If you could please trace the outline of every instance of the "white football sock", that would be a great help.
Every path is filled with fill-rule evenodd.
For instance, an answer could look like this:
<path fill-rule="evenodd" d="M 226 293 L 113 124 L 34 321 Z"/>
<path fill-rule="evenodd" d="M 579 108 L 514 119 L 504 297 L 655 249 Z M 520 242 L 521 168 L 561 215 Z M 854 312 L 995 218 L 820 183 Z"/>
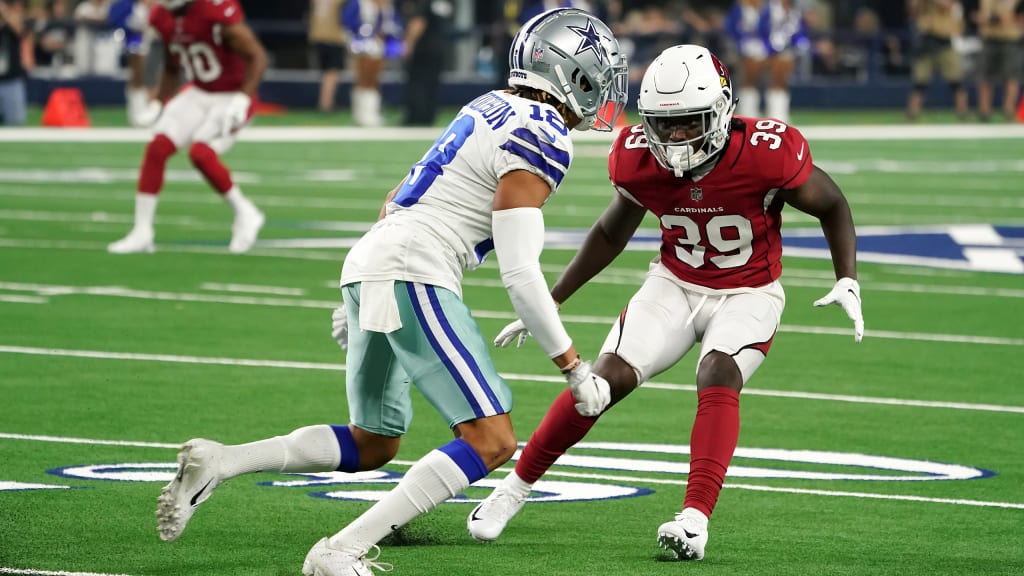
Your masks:
<path fill-rule="evenodd" d="M 516 473 L 513 469 L 502 481 L 505 488 L 514 494 L 522 496 L 528 496 L 532 489 L 532 484 L 527 483 L 520 478 Z"/>
<path fill-rule="evenodd" d="M 368 510 L 339 532 L 330 538 L 330 547 L 359 557 L 364 555 L 372 546 L 396 529 L 434 508 L 446 500 L 464 491 L 470 483 L 466 475 L 452 459 L 440 450 L 433 450 L 412 466 L 395 488 Z"/>
<path fill-rule="evenodd" d="M 246 473 L 268 471 L 301 473 L 306 472 L 323 472 L 337 470 L 341 460 L 341 451 L 335 434 L 330 425 L 314 425 L 297 429 L 285 436 L 278 436 L 245 444 L 225 446 L 221 462 L 221 473 L 224 480 Z"/>
<path fill-rule="evenodd" d="M 158 194 L 140 193 L 136 193 L 135 202 L 135 216 L 134 229 L 147 232 L 152 234 L 154 223 L 155 213 L 158 201 Z"/>
<path fill-rule="evenodd" d="M 760 117 L 760 93 L 758 88 L 747 88 L 741 88 L 738 93 L 737 115 L 747 117 Z"/>
<path fill-rule="evenodd" d="M 767 116 L 788 123 L 789 119 L 790 97 L 789 93 L 785 90 L 777 89 L 768 90 L 767 97 Z"/>
<path fill-rule="evenodd" d="M 255 209 L 255 205 L 245 196 L 237 185 L 233 185 L 232 188 L 223 195 L 224 200 L 228 203 L 235 213 L 237 213 L 242 209 Z"/>

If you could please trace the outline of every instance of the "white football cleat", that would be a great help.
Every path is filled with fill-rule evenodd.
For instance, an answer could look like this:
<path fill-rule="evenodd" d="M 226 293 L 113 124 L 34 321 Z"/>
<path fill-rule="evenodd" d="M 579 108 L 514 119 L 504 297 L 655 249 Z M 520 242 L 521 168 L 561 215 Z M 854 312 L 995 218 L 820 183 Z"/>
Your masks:
<path fill-rule="evenodd" d="M 391 564 L 374 562 L 380 555 L 380 547 L 374 546 L 376 554 L 373 558 L 359 557 L 331 548 L 329 538 L 323 537 L 315 544 L 308 553 L 303 563 L 302 572 L 304 576 L 374 576 L 373 568 L 384 572 L 389 572 L 394 568 Z"/>
<path fill-rule="evenodd" d="M 152 229 L 145 229 L 133 228 L 124 238 L 108 245 L 107 249 L 109 253 L 118 254 L 143 253 L 151 253 L 155 251 L 154 240 L 154 233 Z"/>
<path fill-rule="evenodd" d="M 709 520 L 703 513 L 693 508 L 687 508 L 675 515 L 675 520 L 662 524 L 658 530 L 658 542 L 660 547 L 673 553 L 676 560 L 702 560 L 708 538 L 707 524 Z"/>
<path fill-rule="evenodd" d="M 497 487 L 488 497 L 475 507 L 467 519 L 467 528 L 470 534 L 474 539 L 487 542 L 494 541 L 499 537 L 509 521 L 522 509 L 528 495 L 517 495 L 503 484 Z"/>
<path fill-rule="evenodd" d="M 165 541 L 174 541 L 180 536 L 198 506 L 208 498 L 212 492 L 222 481 L 220 477 L 220 463 L 224 445 L 217 442 L 203 439 L 193 439 L 184 444 L 177 458 L 179 465 L 175 478 L 163 488 L 158 500 L 158 507 L 156 513 L 160 538 Z"/>
<path fill-rule="evenodd" d="M 230 253 L 243 253 L 248 251 L 252 247 L 256 240 L 259 233 L 265 222 L 265 216 L 259 209 L 251 205 L 239 209 L 236 213 L 232 228 L 232 237 L 229 246 Z"/>

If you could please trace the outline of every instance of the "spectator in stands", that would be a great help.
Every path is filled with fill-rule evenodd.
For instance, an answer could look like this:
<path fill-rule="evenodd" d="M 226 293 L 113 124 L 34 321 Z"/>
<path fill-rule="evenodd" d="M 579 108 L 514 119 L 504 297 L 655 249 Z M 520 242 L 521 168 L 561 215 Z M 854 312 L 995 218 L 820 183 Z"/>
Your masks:
<path fill-rule="evenodd" d="M 350 53 L 354 59 L 355 82 L 351 96 L 354 121 L 361 126 L 382 126 L 380 82 L 386 59 L 399 57 L 402 51 L 403 27 L 401 19 L 392 0 L 346 0 L 342 10 L 342 23 L 347 32 Z"/>
<path fill-rule="evenodd" d="M 416 0 L 412 4 L 413 11 L 407 19 L 405 42 L 406 72 L 406 82 L 404 88 L 404 113 L 402 124 L 406 126 L 432 126 L 438 110 L 438 94 L 441 73 L 447 58 L 451 41 L 450 34 L 455 7 L 451 0 Z"/>
<path fill-rule="evenodd" d="M 35 59 L 38 66 L 61 66 L 70 59 L 70 47 L 74 32 L 74 27 L 68 17 L 67 6 L 65 0 L 47 0 L 45 7 L 45 14 L 35 23 L 35 36 L 34 49 Z"/>
<path fill-rule="evenodd" d="M 1021 71 L 1020 42 L 1024 31 L 1018 11 L 1024 7 L 1024 0 L 980 0 L 976 19 L 982 41 L 982 53 L 978 91 L 978 112 L 980 120 L 987 121 L 991 118 L 994 85 L 1002 84 L 1004 88 L 1003 111 L 1005 118 L 1013 119 L 1019 93 L 1019 75 Z"/>
<path fill-rule="evenodd" d="M 344 67 L 344 52 L 345 34 L 341 26 L 341 7 L 344 0 L 310 0 L 309 30 L 308 38 L 315 57 L 316 65 L 321 72 L 318 108 L 321 112 L 328 113 L 334 110 L 337 85 L 340 72 Z"/>
<path fill-rule="evenodd" d="M 25 124 L 26 118 L 26 71 L 32 67 L 31 50 L 31 32 L 27 29 L 24 19 L 24 7 L 21 0 L 0 0 L 0 119 L 4 125 L 12 126 Z"/>
<path fill-rule="evenodd" d="M 956 113 L 960 119 L 967 119 L 968 98 L 963 81 L 963 58 L 953 47 L 953 38 L 961 34 L 963 27 L 963 8 L 958 0 L 908 0 L 908 7 L 913 23 L 914 43 L 912 69 L 912 86 L 906 112 L 908 120 L 913 121 L 919 117 L 923 107 L 925 92 L 937 69 L 949 85 L 954 95 Z"/>

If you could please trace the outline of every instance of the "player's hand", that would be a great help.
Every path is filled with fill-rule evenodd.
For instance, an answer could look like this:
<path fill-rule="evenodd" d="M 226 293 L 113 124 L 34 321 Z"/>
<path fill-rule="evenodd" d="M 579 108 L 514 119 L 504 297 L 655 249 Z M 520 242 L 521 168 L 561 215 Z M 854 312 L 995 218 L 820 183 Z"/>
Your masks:
<path fill-rule="evenodd" d="M 503 328 L 499 333 L 494 340 L 495 347 L 508 347 L 514 340 L 516 343 L 516 348 L 521 348 L 530 334 L 522 320 L 517 319 Z"/>
<path fill-rule="evenodd" d="M 591 366 L 589 362 L 583 361 L 575 368 L 566 374 L 568 385 L 576 401 L 575 408 L 580 415 L 588 417 L 595 417 L 600 415 L 610 403 L 611 399 L 609 382 L 591 371 Z"/>
<path fill-rule="evenodd" d="M 332 315 L 332 329 L 331 336 L 335 339 L 342 350 L 347 350 L 348 344 L 348 326 L 347 311 L 344 305 L 335 309 Z"/>
<path fill-rule="evenodd" d="M 241 92 L 232 95 L 225 107 L 223 113 L 222 136 L 226 136 L 230 134 L 243 126 L 248 119 L 252 102 L 250 96 Z"/>
<path fill-rule="evenodd" d="M 132 114 L 130 116 L 130 120 L 133 126 L 143 128 L 147 128 L 153 126 L 157 121 L 162 113 L 163 106 L 159 100 L 153 99 L 148 101 L 145 105 L 132 110 Z"/>
<path fill-rule="evenodd" d="M 864 332 L 864 323 L 861 306 L 860 289 L 858 281 L 852 278 L 845 277 L 838 280 L 830 292 L 813 303 L 817 307 L 838 303 L 854 323 L 854 333 L 855 341 L 859 343 L 862 339 Z"/>

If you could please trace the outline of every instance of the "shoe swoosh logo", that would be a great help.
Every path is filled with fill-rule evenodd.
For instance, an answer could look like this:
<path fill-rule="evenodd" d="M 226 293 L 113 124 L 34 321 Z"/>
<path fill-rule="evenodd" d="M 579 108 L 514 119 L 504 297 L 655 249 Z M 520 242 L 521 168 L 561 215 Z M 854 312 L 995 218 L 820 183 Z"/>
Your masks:
<path fill-rule="evenodd" d="M 472 511 L 471 516 L 471 521 L 477 521 L 481 519 L 477 516 L 477 514 L 480 509 L 479 505 Z"/>
<path fill-rule="evenodd" d="M 213 482 L 213 478 L 211 478 L 200 490 L 193 495 L 190 501 L 190 505 L 193 507 L 197 506 L 197 501 L 199 498 L 207 489 Z"/>
<path fill-rule="evenodd" d="M 684 529 L 684 534 L 685 534 L 687 538 L 691 538 L 692 539 L 697 537 L 699 535 L 695 533 L 692 533 Z"/>

